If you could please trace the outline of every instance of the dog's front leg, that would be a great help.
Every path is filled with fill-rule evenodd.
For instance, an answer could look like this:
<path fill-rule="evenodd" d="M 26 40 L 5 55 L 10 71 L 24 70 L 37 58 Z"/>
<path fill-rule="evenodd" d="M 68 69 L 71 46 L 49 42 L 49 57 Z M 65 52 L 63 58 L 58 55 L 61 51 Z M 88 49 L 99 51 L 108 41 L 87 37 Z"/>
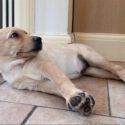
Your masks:
<path fill-rule="evenodd" d="M 83 113 L 86 115 L 90 114 L 91 113 L 93 108 L 95 104 L 95 102 L 92 96 L 89 95 L 85 92 L 84 92 L 81 90 L 75 87 L 75 86 L 63 72 L 54 64 L 50 62 L 42 64 L 41 68 L 42 72 L 44 72 L 47 77 L 48 78 L 52 81 L 53 81 L 55 85 L 54 85 L 56 88 L 60 93 L 62 97 L 66 99 L 66 102 L 69 108 L 73 110 L 82 109 Z"/>

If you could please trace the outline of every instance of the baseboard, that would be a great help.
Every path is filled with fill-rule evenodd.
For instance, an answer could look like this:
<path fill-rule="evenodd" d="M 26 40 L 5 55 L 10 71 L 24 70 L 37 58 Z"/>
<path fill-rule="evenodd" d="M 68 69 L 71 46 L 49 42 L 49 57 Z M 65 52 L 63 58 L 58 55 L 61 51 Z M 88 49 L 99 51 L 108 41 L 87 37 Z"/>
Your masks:
<path fill-rule="evenodd" d="M 108 59 L 112 61 L 125 61 L 125 35 L 119 34 L 106 34 L 94 33 L 96 34 L 90 33 L 74 33 L 75 41 L 78 42 L 88 45 L 92 47 L 101 54 Z"/>

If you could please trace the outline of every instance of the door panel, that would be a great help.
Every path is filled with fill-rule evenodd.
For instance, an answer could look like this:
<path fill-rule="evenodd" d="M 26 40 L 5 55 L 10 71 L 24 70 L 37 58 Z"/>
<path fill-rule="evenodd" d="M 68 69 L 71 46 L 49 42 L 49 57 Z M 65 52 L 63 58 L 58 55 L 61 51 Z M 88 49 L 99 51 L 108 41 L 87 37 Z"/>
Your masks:
<path fill-rule="evenodd" d="M 95 33 L 119 33 L 124 34 L 125 32 L 125 0 L 74 0 L 74 11 L 73 28 L 73 32 L 78 32 Z"/>

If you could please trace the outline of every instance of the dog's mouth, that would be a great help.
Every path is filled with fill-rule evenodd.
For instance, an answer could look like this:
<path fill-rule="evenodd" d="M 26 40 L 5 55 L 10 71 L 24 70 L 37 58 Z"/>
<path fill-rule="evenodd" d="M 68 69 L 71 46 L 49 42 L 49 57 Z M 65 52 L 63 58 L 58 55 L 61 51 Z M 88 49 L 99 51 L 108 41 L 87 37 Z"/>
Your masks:
<path fill-rule="evenodd" d="M 29 51 L 19 51 L 15 54 L 18 56 L 26 57 L 29 56 L 34 56 L 41 50 L 37 50 L 33 49 Z"/>
<path fill-rule="evenodd" d="M 26 51 L 25 49 L 25 51 L 21 49 L 15 54 L 18 56 L 25 57 L 32 56 L 36 56 L 38 52 L 42 50 L 42 45 L 41 38 L 37 37 L 34 37 L 35 40 L 33 41 L 34 43 L 34 47 L 31 49 Z M 24 48 L 23 47 L 23 49 L 24 49 Z"/>

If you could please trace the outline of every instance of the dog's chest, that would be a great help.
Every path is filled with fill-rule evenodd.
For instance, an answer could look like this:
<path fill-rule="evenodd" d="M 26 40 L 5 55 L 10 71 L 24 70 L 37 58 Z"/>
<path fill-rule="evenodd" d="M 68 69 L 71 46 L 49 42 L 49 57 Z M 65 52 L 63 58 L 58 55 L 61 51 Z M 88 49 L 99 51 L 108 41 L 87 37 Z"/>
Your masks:
<path fill-rule="evenodd" d="M 16 66 L 10 70 L 7 70 L 7 69 L 2 72 L 2 74 L 4 78 L 7 82 L 11 84 L 17 80 L 24 77 L 24 76 L 28 78 L 30 78 L 34 80 L 43 80 L 44 78 L 44 76 L 43 78 L 41 74 L 38 69 L 37 71 L 36 68 L 36 67 L 32 65 L 31 67 L 30 65 L 26 67 L 17 66 L 16 68 Z"/>
<path fill-rule="evenodd" d="M 37 69 L 37 68 L 30 66 L 32 67 L 27 67 L 27 68 L 24 75 L 29 78 L 33 79 L 34 80 L 44 80 L 44 76 L 41 74 L 40 70 Z"/>
<path fill-rule="evenodd" d="M 5 80 L 9 83 L 13 83 L 16 79 L 20 78 L 21 75 L 22 77 L 22 72 L 21 68 L 17 67 L 15 67 L 15 68 L 10 70 L 6 70 L 2 71 L 2 75 Z"/>

